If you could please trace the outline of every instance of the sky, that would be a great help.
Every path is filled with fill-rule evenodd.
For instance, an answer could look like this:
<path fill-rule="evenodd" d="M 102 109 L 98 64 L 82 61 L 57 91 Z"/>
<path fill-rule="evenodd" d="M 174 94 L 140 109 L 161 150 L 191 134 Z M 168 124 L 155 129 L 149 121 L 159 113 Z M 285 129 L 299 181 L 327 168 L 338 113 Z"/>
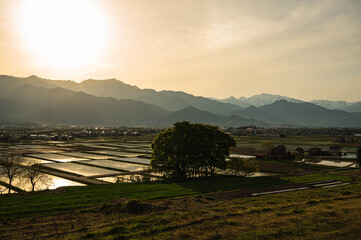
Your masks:
<path fill-rule="evenodd" d="M 46 0 L 0 0 L 0 74 L 22 77 L 34 75 L 48 79 L 81 81 L 87 79 L 106 79 L 115 78 L 129 84 L 143 88 L 184 91 L 199 96 L 219 98 L 249 96 L 262 93 L 279 94 L 308 101 L 316 99 L 355 101 L 361 101 L 361 0 L 286 0 L 196 0 Z"/>

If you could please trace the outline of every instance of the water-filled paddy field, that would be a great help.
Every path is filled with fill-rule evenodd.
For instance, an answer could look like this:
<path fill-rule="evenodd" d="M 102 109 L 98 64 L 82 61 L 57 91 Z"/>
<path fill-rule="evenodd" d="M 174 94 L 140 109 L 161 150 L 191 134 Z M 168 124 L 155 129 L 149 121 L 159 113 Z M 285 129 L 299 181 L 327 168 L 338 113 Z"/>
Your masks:
<path fill-rule="evenodd" d="M 137 171 L 148 170 L 149 168 L 149 166 L 142 165 L 133 163 L 129 163 L 111 160 L 89 160 L 82 163 L 92 165 L 99 167 L 105 167 L 114 169 L 118 169 L 122 171 L 132 171 L 130 172 Z"/>
<path fill-rule="evenodd" d="M 48 168 L 49 168 L 62 171 L 69 173 L 73 173 L 74 174 L 88 177 L 91 176 L 106 175 L 111 174 L 115 174 L 119 173 L 118 171 L 110 170 L 102 168 L 96 167 L 75 163 L 63 162 L 64 163 L 43 164 Z"/>
<path fill-rule="evenodd" d="M 99 154 L 103 155 L 107 155 L 119 157 L 136 157 L 141 155 L 143 154 L 136 153 L 124 152 L 114 151 L 104 150 L 101 150 L 97 151 L 89 151 L 89 153 Z"/>
<path fill-rule="evenodd" d="M 150 158 L 143 158 L 146 153 L 150 154 L 150 142 L 135 142 L 130 143 L 120 142 L 83 142 L 72 143 L 45 141 L 39 141 L 35 142 L 28 142 L 25 144 L 2 145 L 0 149 L 3 153 L 16 153 L 22 155 L 22 165 L 24 165 L 24 170 L 28 166 L 35 164 L 39 164 L 45 167 L 46 174 L 44 174 L 46 181 L 36 183 L 35 190 L 53 189 L 64 186 L 82 186 L 87 180 L 96 179 L 105 183 L 110 183 L 121 180 L 120 182 L 133 181 L 142 179 L 142 171 L 149 169 L 150 162 Z M 27 179 L 21 178 L 14 180 L 12 185 L 17 188 L 27 191 L 31 191 L 32 187 L 31 183 Z M 0 183 L 0 193 L 7 194 L 8 188 Z M 3 176 L 0 180 L 6 185 L 7 179 Z M 151 178 L 152 181 L 158 178 Z M 138 172 L 134 175 L 132 172 Z M 13 190 L 10 192 L 17 192 Z"/>
<path fill-rule="evenodd" d="M 82 142 L 42 141 L 28 141 L 18 144 L 4 144 L 0 146 L 0 151 L 4 153 L 8 152 L 13 153 L 22 154 L 24 167 L 34 164 L 40 164 L 46 168 L 47 183 L 37 183 L 36 190 L 52 189 L 63 186 L 79 185 L 104 183 L 127 182 L 138 181 L 143 179 L 152 180 L 160 179 L 154 174 L 148 175 L 151 153 L 151 141 L 117 141 L 113 140 L 107 141 L 103 140 L 87 141 Z M 259 149 L 265 149 L 271 145 L 284 144 L 288 151 L 294 151 L 298 147 L 302 147 L 305 149 L 316 146 L 326 151 L 330 145 L 334 144 L 333 139 L 321 138 L 311 138 L 295 137 L 291 139 L 284 138 L 258 137 L 237 137 L 237 146 Z M 347 155 L 338 156 L 336 160 L 331 157 L 322 157 L 311 164 L 316 165 L 320 165 L 332 167 L 354 167 L 355 149 L 352 146 L 343 148 L 343 154 L 347 152 Z M 16 179 L 13 184 L 16 187 L 26 191 L 31 191 L 31 184 L 27 181 L 23 179 Z M 257 153 L 244 153 L 241 151 L 230 155 L 232 157 L 238 157 L 246 159 L 254 159 Z M 7 193 L 6 179 L 2 178 L 0 184 L 0 193 Z M 266 172 L 257 172 L 251 175 L 253 177 L 274 175 L 274 173 Z M 11 191 L 15 192 L 15 188 Z"/>
<path fill-rule="evenodd" d="M 67 162 L 76 161 L 87 160 L 84 158 L 80 158 L 76 157 L 68 156 L 57 154 L 27 154 L 29 155 L 25 155 L 29 157 L 36 158 L 45 160 L 49 160 L 57 162 Z"/>

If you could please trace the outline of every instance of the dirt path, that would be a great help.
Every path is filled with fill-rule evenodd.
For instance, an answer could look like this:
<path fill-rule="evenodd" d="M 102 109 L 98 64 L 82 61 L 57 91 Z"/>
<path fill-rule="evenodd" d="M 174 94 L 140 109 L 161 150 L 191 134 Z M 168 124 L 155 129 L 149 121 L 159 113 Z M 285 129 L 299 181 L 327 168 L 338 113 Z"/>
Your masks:
<path fill-rule="evenodd" d="M 306 183 L 286 185 L 279 186 L 260 189 L 254 190 L 243 190 L 224 192 L 208 194 L 206 195 L 222 201 L 227 200 L 231 200 L 239 198 L 253 197 L 271 194 L 274 194 L 286 192 L 306 190 L 318 188 L 327 188 L 341 186 L 350 184 L 351 183 L 335 180 L 329 180 L 325 181 L 311 182 Z"/>

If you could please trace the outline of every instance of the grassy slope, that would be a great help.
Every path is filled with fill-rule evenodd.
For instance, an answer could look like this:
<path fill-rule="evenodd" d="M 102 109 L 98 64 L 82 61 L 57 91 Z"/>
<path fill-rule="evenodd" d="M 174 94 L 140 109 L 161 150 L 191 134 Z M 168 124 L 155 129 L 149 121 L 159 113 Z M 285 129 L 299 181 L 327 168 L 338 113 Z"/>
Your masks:
<path fill-rule="evenodd" d="M 0 219 L 9 219 L 29 216 L 41 214 L 51 214 L 55 212 L 64 211 L 77 208 L 90 206 L 114 199 L 120 198 L 137 199 L 154 199 L 171 198 L 189 195 L 194 195 L 220 191 L 224 191 L 242 189 L 250 189 L 266 187 L 285 184 L 292 182 L 298 183 L 304 181 L 316 181 L 328 179 L 350 180 L 347 176 L 331 174 L 315 174 L 310 176 L 288 177 L 279 178 L 275 177 L 244 178 L 240 177 L 224 177 L 193 179 L 189 179 L 181 181 L 176 181 L 140 183 L 127 183 L 119 184 L 97 185 L 82 187 L 65 187 L 61 189 L 63 191 L 51 191 L 42 193 L 5 195 L 0 198 Z"/>
<path fill-rule="evenodd" d="M 43 194 L 39 193 L 31 194 L 21 194 L 6 196 L 2 196 L 0 200 L 0 219 L 5 219 L 21 215 L 28 215 L 36 213 L 50 213 L 54 211 L 66 210 L 80 207 L 89 206 L 114 199 L 121 198 L 144 199 L 153 199 L 179 197 L 180 196 L 201 194 L 211 192 L 255 188 L 284 184 L 288 182 L 282 179 L 266 177 L 267 178 L 253 178 L 227 177 L 218 177 L 211 179 L 191 179 L 180 181 L 157 182 L 141 183 L 132 183 L 97 185 L 82 187 L 65 187 L 58 193 L 49 191 L 49 194 Z"/>
<path fill-rule="evenodd" d="M 160 206 L 165 205 L 169 208 L 153 212 L 146 212 L 139 214 L 133 214 L 121 212 L 107 213 L 102 210 L 101 204 L 93 204 L 89 207 L 35 217 L 34 213 L 30 218 L 14 219 L 10 221 L 2 221 L 0 228 L 0 235 L 5 239 L 24 239 L 28 238 L 55 239 L 202 239 L 358 239 L 361 228 L 361 181 L 346 186 L 293 192 L 249 198 L 242 198 L 224 201 L 219 201 L 205 196 L 193 195 L 197 192 L 205 192 L 219 188 L 225 189 L 234 188 L 238 184 L 237 188 L 250 187 L 263 185 L 267 181 L 271 184 L 284 183 L 284 181 L 297 183 L 329 179 L 350 180 L 349 172 L 339 172 L 335 174 L 318 174 L 292 177 L 287 177 L 273 182 L 272 178 L 244 179 L 243 186 L 241 179 L 222 178 L 215 180 L 204 180 L 162 184 L 158 183 L 148 184 L 129 184 L 109 185 L 106 192 L 94 187 L 76 188 L 65 188 L 69 191 L 64 194 L 57 194 L 64 197 L 69 194 L 75 197 L 75 192 L 88 193 L 88 198 L 93 199 L 92 193 L 104 194 L 112 188 L 114 195 L 109 198 L 117 198 L 118 194 L 126 189 L 131 190 L 136 197 L 140 197 L 144 187 L 148 190 L 147 197 L 154 200 L 143 201 Z M 161 196 L 177 196 L 188 193 L 194 196 L 171 199 L 152 199 Z M 69 204 L 67 198 L 62 199 L 65 208 Z M 108 206 L 117 206 L 118 202 L 107 202 Z M 81 206 L 90 200 L 79 199 Z M 91 200 L 97 202 L 102 198 Z M 360 172 L 353 171 L 360 176 Z M 20 197 L 11 197 L 15 199 Z"/>
<path fill-rule="evenodd" d="M 240 199 L 224 202 L 216 202 L 201 198 L 187 198 L 181 206 L 170 211 L 139 216 L 126 216 L 127 220 L 118 218 L 117 223 L 81 234 L 77 233 L 71 236 L 96 239 L 220 239 L 359 239 L 361 228 L 360 224 L 361 218 L 361 200 L 360 193 L 361 183 L 353 185 L 330 189 L 318 189 L 286 193 L 252 198 Z"/>

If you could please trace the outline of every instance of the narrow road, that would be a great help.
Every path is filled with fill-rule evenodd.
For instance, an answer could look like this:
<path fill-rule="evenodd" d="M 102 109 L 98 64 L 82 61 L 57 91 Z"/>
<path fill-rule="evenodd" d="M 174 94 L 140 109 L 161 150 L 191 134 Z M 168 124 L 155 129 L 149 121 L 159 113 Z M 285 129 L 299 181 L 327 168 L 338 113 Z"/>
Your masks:
<path fill-rule="evenodd" d="M 244 190 L 233 191 L 217 193 L 208 194 L 206 195 L 214 198 L 218 200 L 230 200 L 238 198 L 243 198 L 260 196 L 265 195 L 282 193 L 295 191 L 299 191 L 320 188 L 328 188 L 348 185 L 351 183 L 335 180 L 326 180 L 324 181 L 311 182 L 305 183 L 295 184 L 283 185 L 272 187 L 262 189 Z"/>
<path fill-rule="evenodd" d="M 278 193 L 295 191 L 311 189 L 318 188 L 328 188 L 333 187 L 342 186 L 350 184 L 351 183 L 333 180 L 326 180 L 328 181 L 323 181 L 315 182 L 305 183 L 305 186 L 301 187 L 293 188 L 288 188 L 279 190 L 269 191 L 265 191 L 253 193 L 252 192 L 251 196 L 256 196 L 263 195 L 274 194 Z"/>

